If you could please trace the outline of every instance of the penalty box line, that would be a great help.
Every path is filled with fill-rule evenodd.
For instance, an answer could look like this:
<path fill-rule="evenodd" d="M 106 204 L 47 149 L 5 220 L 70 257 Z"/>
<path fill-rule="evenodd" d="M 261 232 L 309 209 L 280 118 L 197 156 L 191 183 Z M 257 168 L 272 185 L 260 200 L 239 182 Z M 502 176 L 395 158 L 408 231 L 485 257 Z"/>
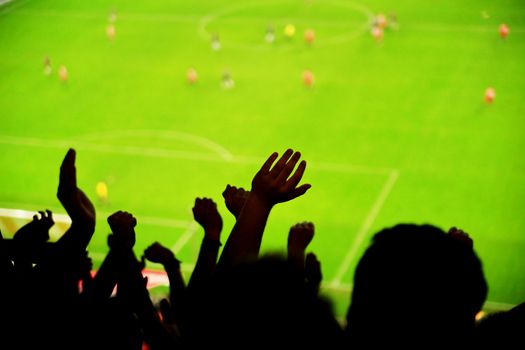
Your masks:
<path fill-rule="evenodd" d="M 0 143 L 18 146 L 64 149 L 74 144 L 77 150 L 89 151 L 109 154 L 132 155 L 200 161 L 205 161 L 231 163 L 246 165 L 260 165 L 265 159 L 254 157 L 237 156 L 232 155 L 230 159 L 226 159 L 202 152 L 186 152 L 176 151 L 160 148 L 130 147 L 124 146 L 108 145 L 97 143 L 81 143 L 68 140 L 56 140 L 0 135 Z M 335 286 L 340 285 L 343 277 L 356 255 L 359 248 L 376 218 L 399 175 L 399 169 L 372 167 L 340 163 L 320 162 L 309 162 L 312 171 L 320 171 L 346 174 L 351 173 L 369 175 L 388 175 L 385 183 L 363 223 L 331 284 Z M 194 234 L 196 229 L 189 225 L 185 225 L 186 231 L 172 247 L 181 250 Z M 149 222 L 160 222 L 170 219 L 155 218 Z"/>
<path fill-rule="evenodd" d="M 337 288 L 342 285 L 342 280 L 356 257 L 358 252 L 369 232 L 375 220 L 379 214 L 385 202 L 392 190 L 400 174 L 399 170 L 392 170 L 388 175 L 368 214 L 362 223 L 360 228 L 357 233 L 354 240 L 344 258 L 332 281 L 327 283 L 331 288 Z"/>
<path fill-rule="evenodd" d="M 266 159 L 257 157 L 229 155 L 229 157 L 219 156 L 215 155 L 210 152 L 194 152 L 180 151 L 157 147 L 120 146 L 118 145 L 70 140 L 48 139 L 0 135 L 0 144 L 41 148 L 69 149 L 72 146 L 78 150 L 110 154 L 139 156 L 155 158 L 181 159 L 185 160 L 229 163 L 245 165 L 261 165 Z M 394 172 L 399 172 L 398 169 L 383 167 L 372 167 L 364 165 L 356 165 L 344 163 L 322 162 L 310 161 L 309 164 L 312 171 L 319 171 L 345 174 L 350 173 L 370 175 L 388 175 Z"/>

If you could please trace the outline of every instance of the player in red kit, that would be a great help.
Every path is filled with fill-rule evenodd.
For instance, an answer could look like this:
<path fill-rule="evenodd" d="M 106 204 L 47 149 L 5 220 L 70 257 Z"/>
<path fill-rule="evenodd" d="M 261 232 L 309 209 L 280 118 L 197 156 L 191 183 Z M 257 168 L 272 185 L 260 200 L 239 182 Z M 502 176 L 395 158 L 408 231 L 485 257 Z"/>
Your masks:
<path fill-rule="evenodd" d="M 507 25 L 505 24 L 501 24 L 499 28 L 499 34 L 502 39 L 506 39 L 509 33 L 509 29 Z"/>

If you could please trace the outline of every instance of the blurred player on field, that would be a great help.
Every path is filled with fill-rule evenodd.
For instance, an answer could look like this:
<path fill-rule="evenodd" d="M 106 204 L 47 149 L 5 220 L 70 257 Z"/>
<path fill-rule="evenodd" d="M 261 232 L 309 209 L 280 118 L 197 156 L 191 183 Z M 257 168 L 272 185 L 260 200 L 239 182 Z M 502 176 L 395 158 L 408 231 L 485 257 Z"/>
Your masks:
<path fill-rule="evenodd" d="M 394 13 L 390 13 L 388 16 L 387 22 L 388 28 L 392 29 L 393 30 L 398 30 L 399 26 L 398 25 L 397 15 Z"/>
<path fill-rule="evenodd" d="M 505 24 L 501 24 L 499 28 L 499 32 L 500 36 L 502 39 L 506 39 L 509 33 L 509 27 Z"/>
<path fill-rule="evenodd" d="M 111 11 L 108 19 L 110 23 L 115 23 L 117 18 L 116 10 L 115 9 L 111 9 L 113 10 Z"/>
<path fill-rule="evenodd" d="M 371 33 L 376 42 L 380 42 L 383 40 L 384 34 L 384 30 L 379 26 L 373 26 Z"/>
<path fill-rule="evenodd" d="M 304 37 L 305 41 L 308 45 L 312 45 L 315 39 L 315 31 L 312 29 L 307 29 L 305 32 Z"/>
<path fill-rule="evenodd" d="M 309 70 L 305 70 L 303 73 L 303 82 L 306 87 L 311 88 L 313 85 L 314 81 L 314 77 L 313 73 Z"/>
<path fill-rule="evenodd" d="M 211 43 L 211 47 L 213 51 L 218 51 L 221 49 L 221 45 L 218 34 L 213 34 L 212 36 Z"/>
<path fill-rule="evenodd" d="M 291 39 L 294 37 L 296 31 L 296 27 L 292 24 L 287 24 L 284 29 L 284 34 L 286 38 L 290 40 Z"/>
<path fill-rule="evenodd" d="M 232 89 L 235 85 L 235 83 L 231 75 L 228 71 L 226 71 L 223 73 L 222 80 L 222 87 L 225 89 Z"/>
<path fill-rule="evenodd" d="M 376 25 L 380 27 L 380 28 L 384 30 L 387 26 L 388 22 L 386 17 L 383 13 L 379 13 L 376 17 L 375 22 L 376 20 Z"/>
<path fill-rule="evenodd" d="M 272 44 L 275 40 L 275 31 L 273 27 L 274 26 L 270 26 L 272 25 L 268 26 L 266 31 L 265 40 L 267 43 Z"/>
<path fill-rule="evenodd" d="M 108 189 L 107 184 L 103 181 L 99 181 L 96 185 L 96 195 L 99 201 L 104 204 L 108 202 Z"/>
<path fill-rule="evenodd" d="M 496 94 L 495 93 L 495 89 L 492 87 L 490 87 L 485 90 L 485 92 L 484 99 L 487 104 L 489 104 L 493 103 Z"/>
<path fill-rule="evenodd" d="M 52 73 L 51 61 L 50 60 L 49 56 L 45 56 L 44 61 L 44 74 L 48 76 Z"/>
<path fill-rule="evenodd" d="M 107 28 L 106 31 L 107 36 L 109 40 L 113 40 L 115 38 L 116 32 L 115 27 L 113 23 L 110 23 Z"/>
<path fill-rule="evenodd" d="M 59 67 L 58 74 L 61 81 L 66 82 L 68 81 L 69 77 L 68 71 L 65 65 L 62 65 Z"/>
<path fill-rule="evenodd" d="M 191 85 L 195 84 L 197 81 L 198 76 L 196 70 L 193 68 L 189 68 L 191 69 L 188 69 L 186 77 L 187 78 L 187 82 Z"/>

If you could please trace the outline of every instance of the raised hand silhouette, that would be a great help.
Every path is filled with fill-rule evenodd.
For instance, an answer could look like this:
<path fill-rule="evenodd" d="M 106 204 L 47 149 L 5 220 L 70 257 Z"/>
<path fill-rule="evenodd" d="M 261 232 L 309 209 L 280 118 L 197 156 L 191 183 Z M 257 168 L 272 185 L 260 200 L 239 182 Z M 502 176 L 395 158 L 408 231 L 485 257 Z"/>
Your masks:
<path fill-rule="evenodd" d="M 275 204 L 289 201 L 304 194 L 312 186 L 308 184 L 299 185 L 306 168 L 306 161 L 301 161 L 295 170 L 295 168 L 301 158 L 301 154 L 288 148 L 278 161 L 278 153 L 272 153 L 253 178 L 251 189 L 229 237 L 219 260 L 219 269 L 226 269 L 243 260 L 254 258 L 258 256 L 266 223 L 271 210 Z"/>
<path fill-rule="evenodd" d="M 193 211 L 194 219 L 203 227 L 205 232 L 205 236 L 212 240 L 219 241 L 220 239 L 220 233 L 221 233 L 223 224 L 222 219 L 217 209 L 216 203 L 212 200 L 208 198 L 196 198 L 194 206 L 192 210 Z"/>
<path fill-rule="evenodd" d="M 243 187 L 238 188 L 234 186 L 227 185 L 225 189 L 222 194 L 225 201 L 225 204 L 227 208 L 234 216 L 236 218 L 238 217 L 249 195 L 249 191 L 246 191 Z"/>

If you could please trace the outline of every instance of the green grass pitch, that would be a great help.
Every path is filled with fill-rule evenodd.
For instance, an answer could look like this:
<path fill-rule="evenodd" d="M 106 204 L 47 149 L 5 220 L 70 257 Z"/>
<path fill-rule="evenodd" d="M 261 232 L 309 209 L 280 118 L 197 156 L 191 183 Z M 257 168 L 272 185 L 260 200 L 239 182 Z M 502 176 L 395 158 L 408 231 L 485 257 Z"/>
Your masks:
<path fill-rule="evenodd" d="M 132 212 L 139 219 L 137 253 L 156 240 L 174 249 L 191 270 L 203 232 L 193 224 L 191 209 L 195 197 L 208 196 L 218 202 L 225 221 L 224 241 L 233 223 L 222 202 L 221 193 L 227 183 L 247 187 L 262 161 L 274 150 L 283 152 L 288 146 L 301 151 L 309 163 L 304 180 L 314 185 L 307 195 L 291 203 L 279 205 L 272 214 L 263 243 L 264 250 L 285 250 L 288 228 L 296 222 L 308 220 L 316 224 L 316 235 L 310 248 L 322 261 L 326 292 L 335 298 L 338 314 L 342 316 L 348 305 L 353 269 L 374 231 L 401 222 L 432 223 L 441 227 L 459 226 L 472 235 L 489 283 L 489 300 L 499 306 L 525 301 L 525 156 L 525 6 L 521 0 L 488 1 L 480 0 L 427 2 L 417 1 L 355 0 L 156 1 L 15 0 L 0 7 L 0 208 L 31 210 L 49 208 L 62 213 L 55 197 L 59 164 L 69 146 L 77 148 L 78 183 L 93 198 L 98 210 L 98 226 L 89 249 L 97 266 L 106 251 L 107 214 L 120 209 Z M 398 30 L 387 29 L 380 44 L 371 37 L 371 16 L 381 12 L 398 16 Z M 109 189 L 109 204 L 96 202 L 95 184 L 105 180 Z M 112 9 L 116 9 L 115 38 L 109 41 L 106 31 Z M 236 83 L 234 89 L 221 88 L 221 75 L 228 70 Z M 485 89 L 495 87 L 496 99 L 490 106 L 483 101 Z M 196 69 L 199 81 L 191 86 L 185 81 L 188 68 Z M 310 69 L 315 79 L 312 88 L 304 87 L 302 73 Z M 287 40 L 282 31 L 287 23 L 295 24 L 296 36 Z M 268 25 L 275 27 L 275 43 L 265 43 L 264 36 Z M 70 75 L 66 84 L 58 80 L 58 66 L 65 65 Z M 311 27 L 316 35 L 313 45 L 306 45 L 302 34 Z M 498 26 L 507 22 L 511 32 L 505 41 L 499 37 Z M 213 33 L 220 35 L 221 51 L 212 51 L 210 40 Z M 54 71 L 46 77 L 42 60 L 48 55 Z"/>

